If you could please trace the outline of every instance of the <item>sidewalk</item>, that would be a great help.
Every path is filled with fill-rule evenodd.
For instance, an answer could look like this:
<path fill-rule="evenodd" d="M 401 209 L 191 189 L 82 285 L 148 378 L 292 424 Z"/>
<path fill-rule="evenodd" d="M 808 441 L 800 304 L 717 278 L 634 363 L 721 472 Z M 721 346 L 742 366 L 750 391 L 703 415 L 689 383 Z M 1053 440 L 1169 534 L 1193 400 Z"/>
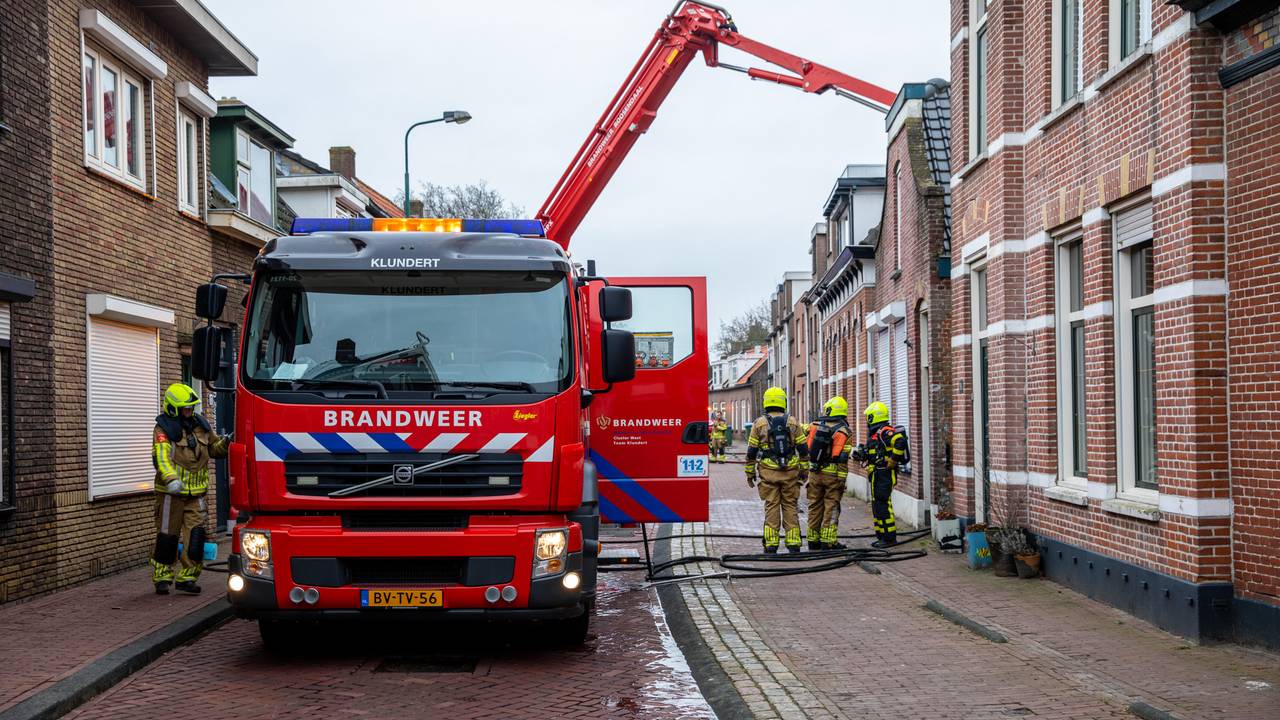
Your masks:
<path fill-rule="evenodd" d="M 924 559 L 879 566 L 878 576 L 852 566 L 834 572 L 767 579 L 683 583 L 682 596 L 703 639 L 756 717 L 836 717 L 871 718 L 942 717 L 1133 718 L 1133 711 L 1164 711 L 1143 717 L 1208 718 L 1280 718 L 1280 655 L 1233 645 L 1197 646 L 1105 605 L 1099 604 L 1047 580 L 1008 579 L 969 570 L 958 556 L 934 552 Z M 759 533 L 761 518 L 759 501 L 743 479 L 740 465 L 712 466 L 712 532 Z M 932 599 L 1006 637 L 1007 643 L 992 642 L 922 607 Z M 866 532 L 871 520 L 863 503 L 846 497 L 841 525 L 842 533 Z M 759 551 L 756 541 L 717 539 L 710 542 L 710 554 Z M 703 540 L 675 541 L 672 556 L 701 552 Z M 700 525 L 674 526 L 685 534 L 700 532 Z"/>
<path fill-rule="evenodd" d="M 113 657 L 110 663 L 94 663 L 114 653 L 132 657 L 152 646 L 161 647 L 177 638 L 167 630 L 201 610 L 200 625 L 222 620 L 216 608 L 209 608 L 214 602 L 225 604 L 224 574 L 206 571 L 200 581 L 204 592 L 197 596 L 174 593 L 164 597 L 153 593 L 150 566 L 143 566 L 29 601 L 0 605 L 0 715 L 52 688 L 61 696 L 110 670 L 117 672 L 126 659 Z M 200 631 L 196 623 L 185 623 L 187 631 Z M 225 557 L 226 547 L 221 547 L 219 557 Z"/>

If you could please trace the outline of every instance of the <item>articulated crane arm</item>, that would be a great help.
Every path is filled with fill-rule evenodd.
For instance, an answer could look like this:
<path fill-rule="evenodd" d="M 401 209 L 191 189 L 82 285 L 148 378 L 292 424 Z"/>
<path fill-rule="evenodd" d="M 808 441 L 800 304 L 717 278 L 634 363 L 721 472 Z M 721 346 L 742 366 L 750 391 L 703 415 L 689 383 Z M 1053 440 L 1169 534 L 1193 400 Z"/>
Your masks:
<path fill-rule="evenodd" d="M 567 248 L 573 234 L 641 134 L 651 125 L 660 106 L 693 58 L 700 50 L 707 65 L 742 72 L 754 79 L 770 81 L 819 95 L 828 90 L 884 113 L 896 98 L 893 92 L 740 35 L 727 9 L 699 0 L 680 0 L 645 50 L 536 215 L 543 223 L 547 237 Z M 785 70 L 790 74 L 754 68 L 744 68 L 719 62 L 718 49 L 721 44 L 746 52 Z"/>

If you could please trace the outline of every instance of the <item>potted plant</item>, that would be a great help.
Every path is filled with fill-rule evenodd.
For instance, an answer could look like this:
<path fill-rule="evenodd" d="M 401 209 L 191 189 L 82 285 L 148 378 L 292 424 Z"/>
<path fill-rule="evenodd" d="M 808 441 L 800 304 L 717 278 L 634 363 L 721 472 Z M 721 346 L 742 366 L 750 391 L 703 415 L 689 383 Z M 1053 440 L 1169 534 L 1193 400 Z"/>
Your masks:
<path fill-rule="evenodd" d="M 1041 560 L 1039 552 L 1030 541 L 1025 531 L 1019 528 L 1006 533 L 1002 538 L 1002 549 L 1013 558 L 1017 576 L 1023 579 L 1036 578 L 1040 573 L 1040 564 Z"/>
<path fill-rule="evenodd" d="M 991 546 L 992 562 L 994 573 L 997 577 L 1017 577 L 1014 555 L 1007 550 L 1009 546 L 1008 536 L 1015 533 L 1020 532 L 1015 528 L 996 527 L 987 529 L 987 536 Z"/>

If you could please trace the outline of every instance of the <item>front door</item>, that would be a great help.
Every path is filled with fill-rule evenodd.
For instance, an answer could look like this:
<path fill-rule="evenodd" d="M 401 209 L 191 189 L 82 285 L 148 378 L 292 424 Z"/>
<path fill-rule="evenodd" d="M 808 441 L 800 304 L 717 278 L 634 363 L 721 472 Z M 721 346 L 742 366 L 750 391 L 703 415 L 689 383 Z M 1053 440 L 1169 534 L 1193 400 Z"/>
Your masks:
<path fill-rule="evenodd" d="M 610 284 L 632 290 L 633 318 L 612 324 L 614 328 L 631 331 L 636 340 L 636 378 L 613 386 L 608 392 L 597 394 L 590 407 L 589 457 L 597 469 L 602 520 L 621 523 L 706 521 L 709 516 L 709 491 L 707 430 L 709 374 L 705 278 L 610 278 Z"/>

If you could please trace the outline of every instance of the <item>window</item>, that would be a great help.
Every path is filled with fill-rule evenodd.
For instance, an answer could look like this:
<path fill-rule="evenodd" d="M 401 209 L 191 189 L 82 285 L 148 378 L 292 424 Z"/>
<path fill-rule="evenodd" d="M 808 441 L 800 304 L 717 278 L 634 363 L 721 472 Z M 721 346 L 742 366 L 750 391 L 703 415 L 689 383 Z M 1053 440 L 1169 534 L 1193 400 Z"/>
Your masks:
<path fill-rule="evenodd" d="M 158 333 L 155 329 L 90 317 L 88 321 L 87 361 L 88 369 L 88 393 L 89 497 L 93 499 L 107 496 L 151 491 L 154 479 L 149 441 L 158 409 L 160 389 Z"/>
<path fill-rule="evenodd" d="M 1156 442 L 1156 370 L 1154 308 L 1154 257 L 1150 204 L 1115 215 L 1116 260 L 1116 347 L 1118 363 L 1117 382 L 1119 491 L 1141 499 L 1154 500 L 1154 493 L 1158 490 Z"/>
<path fill-rule="evenodd" d="M 971 271 L 970 301 L 971 305 L 973 416 L 973 425 L 975 492 L 975 513 L 979 522 L 985 521 L 990 489 L 989 437 L 989 393 L 990 375 L 988 319 L 988 278 L 986 266 L 979 266 Z"/>
<path fill-rule="evenodd" d="M 199 215 L 200 211 L 200 153 L 203 137 L 200 122 L 195 116 L 183 110 L 178 109 L 177 143 L 178 201 L 180 210 Z"/>
<path fill-rule="evenodd" d="M 143 83 L 108 56 L 86 47 L 83 59 L 84 144 L 86 163 L 142 187 L 145 180 L 144 140 L 145 116 L 144 112 Z"/>
<path fill-rule="evenodd" d="M 1061 239 L 1056 250 L 1056 331 L 1058 387 L 1057 403 L 1058 425 L 1059 478 L 1063 484 L 1085 485 L 1087 476 L 1086 441 L 1087 437 L 1085 391 L 1085 316 L 1083 304 L 1083 250 L 1081 233 L 1076 232 Z"/>
<path fill-rule="evenodd" d="M 1055 70 L 1054 85 L 1056 89 L 1054 96 L 1054 106 L 1064 103 L 1079 94 L 1082 88 L 1083 68 L 1083 0 L 1056 0 L 1054 18 L 1056 29 L 1054 42 L 1056 49 L 1053 63 Z"/>
<path fill-rule="evenodd" d="M 274 226 L 273 162 L 271 151 L 251 138 L 242 131 L 237 131 L 237 198 L 239 211 L 254 220 L 268 226 Z"/>
<path fill-rule="evenodd" d="M 894 170 L 893 205 L 895 219 L 894 232 L 894 266 L 896 270 L 901 268 L 900 256 L 902 220 L 900 198 L 901 182 L 901 171 L 900 162 L 896 162 Z"/>
<path fill-rule="evenodd" d="M 987 146 L 987 89 L 988 84 L 987 11 L 988 0 L 973 0 L 972 44 L 970 74 L 972 81 L 970 91 L 970 114 L 972 119 L 970 124 L 971 158 L 984 152 Z"/>
<path fill-rule="evenodd" d="M 1118 0 L 1119 4 L 1118 21 L 1118 27 L 1112 27 L 1119 40 L 1119 56 L 1117 60 L 1127 58 L 1145 44 L 1151 42 L 1151 0 Z"/>

